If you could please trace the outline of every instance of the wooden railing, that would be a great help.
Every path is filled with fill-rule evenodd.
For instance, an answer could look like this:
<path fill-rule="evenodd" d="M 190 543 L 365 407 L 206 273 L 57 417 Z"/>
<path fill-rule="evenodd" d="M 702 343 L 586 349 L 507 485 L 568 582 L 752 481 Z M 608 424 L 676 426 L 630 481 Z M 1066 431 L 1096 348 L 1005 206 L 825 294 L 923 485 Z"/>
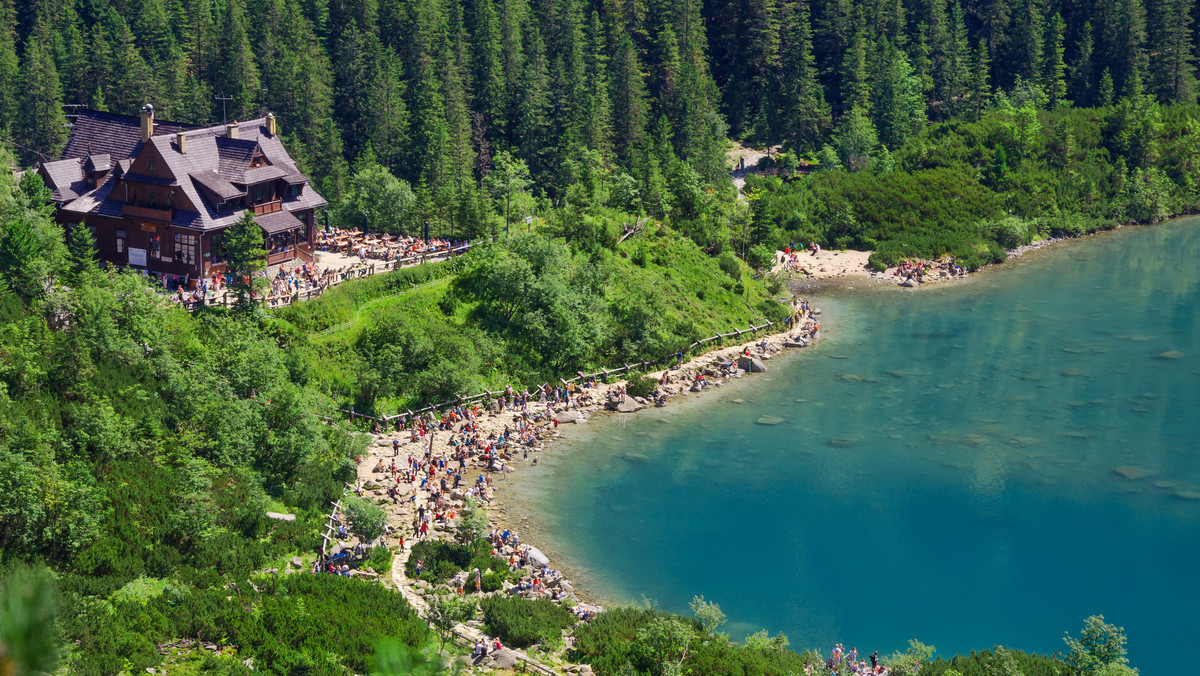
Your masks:
<path fill-rule="evenodd" d="M 123 216 L 128 217 L 155 220 L 170 223 L 172 220 L 172 210 L 168 208 L 164 208 L 144 206 L 126 203 L 123 207 Z"/>
<path fill-rule="evenodd" d="M 405 415 L 410 419 L 419 414 L 471 403 L 485 397 L 494 398 L 504 392 L 486 390 L 482 393 L 467 397 L 460 397 L 453 401 L 428 406 L 415 410 L 407 410 L 403 413 L 378 417 L 356 412 L 352 409 L 337 409 L 341 412 L 348 415 L 350 420 L 360 419 L 389 424 Z M 563 385 L 596 377 L 604 378 L 606 382 L 609 377 L 618 374 L 631 372 L 636 369 L 646 370 L 651 366 L 656 366 L 678 358 L 678 353 L 670 355 L 658 361 L 642 361 L 631 364 L 625 364 L 615 369 L 603 369 L 593 374 L 582 374 L 567 380 L 559 379 Z M 768 321 L 760 326 L 752 325 L 745 330 L 737 329 L 729 333 L 719 334 L 695 341 L 682 352 L 686 353 L 698 347 L 714 341 L 754 334 L 779 322 Z M 544 393 L 546 383 L 537 388 L 538 393 Z"/>

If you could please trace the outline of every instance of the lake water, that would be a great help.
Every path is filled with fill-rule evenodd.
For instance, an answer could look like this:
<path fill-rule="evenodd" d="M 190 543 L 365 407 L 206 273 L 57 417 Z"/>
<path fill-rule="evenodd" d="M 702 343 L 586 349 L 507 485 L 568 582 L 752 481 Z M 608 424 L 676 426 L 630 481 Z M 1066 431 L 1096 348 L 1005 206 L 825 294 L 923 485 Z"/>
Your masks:
<path fill-rule="evenodd" d="M 912 292 L 869 290 L 816 297 L 826 338 L 819 348 L 769 362 L 769 372 L 669 407 L 573 430 L 519 481 L 519 489 L 538 508 L 547 551 L 601 597 L 617 600 L 655 599 L 662 608 L 684 612 L 694 594 L 720 603 L 735 639 L 758 628 L 789 634 L 793 648 L 829 649 L 835 641 L 888 655 L 916 637 L 945 655 L 1000 645 L 1040 652 L 1061 650 L 1064 630 L 1077 635 L 1085 617 L 1097 613 L 1126 628 L 1131 663 L 1147 674 L 1164 673 L 1195 645 L 1200 601 L 1200 451 L 1200 219 L 1190 218 L 1151 228 L 1128 229 L 1045 250 L 963 282 Z M 763 414 L 785 419 L 774 427 L 755 423 Z M 1132 480 L 1113 471 L 1122 466 L 1146 474 Z"/>

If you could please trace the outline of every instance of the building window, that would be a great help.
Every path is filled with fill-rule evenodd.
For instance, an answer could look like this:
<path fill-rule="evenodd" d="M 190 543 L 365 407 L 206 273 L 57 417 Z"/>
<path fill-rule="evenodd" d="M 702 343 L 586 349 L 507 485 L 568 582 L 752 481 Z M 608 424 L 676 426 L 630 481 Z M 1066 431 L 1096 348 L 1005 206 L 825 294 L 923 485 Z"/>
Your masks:
<path fill-rule="evenodd" d="M 189 265 L 195 265 L 196 259 L 196 247 L 198 239 L 196 235 L 181 233 L 174 233 L 174 255 L 176 263 L 183 263 Z"/>
<path fill-rule="evenodd" d="M 173 208 L 173 191 L 168 191 L 166 200 L 167 202 L 167 208 Z"/>
<path fill-rule="evenodd" d="M 300 185 L 291 185 L 289 189 L 290 196 L 294 198 L 298 197 L 300 193 L 301 187 Z"/>
<path fill-rule="evenodd" d="M 153 173 L 156 169 L 156 164 L 154 159 L 149 159 L 148 162 L 148 171 Z"/>
<path fill-rule="evenodd" d="M 210 243 L 211 260 L 213 264 L 223 263 L 224 259 L 220 233 L 213 233 Z"/>
<path fill-rule="evenodd" d="M 161 237 L 156 234 L 149 236 L 148 256 L 152 258 L 157 258 L 161 259 Z"/>
<path fill-rule="evenodd" d="M 116 246 L 115 251 L 119 254 L 126 252 L 126 233 L 122 230 L 116 230 Z"/>
<path fill-rule="evenodd" d="M 261 184 L 255 187 L 255 203 L 261 203 L 263 199 L 263 187 Z"/>
<path fill-rule="evenodd" d="M 156 207 L 156 192 L 153 188 L 148 191 L 149 197 L 149 207 Z"/>

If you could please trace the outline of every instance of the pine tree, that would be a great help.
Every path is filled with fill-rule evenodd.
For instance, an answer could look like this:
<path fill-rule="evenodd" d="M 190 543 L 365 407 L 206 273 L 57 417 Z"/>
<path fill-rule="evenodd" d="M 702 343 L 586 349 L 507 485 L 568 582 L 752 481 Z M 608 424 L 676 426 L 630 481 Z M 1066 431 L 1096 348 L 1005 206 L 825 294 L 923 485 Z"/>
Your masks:
<path fill-rule="evenodd" d="M 146 102 L 157 104 L 159 108 L 163 108 L 155 87 L 155 79 L 137 47 L 134 36 L 127 26 L 122 24 L 116 43 L 112 47 L 112 60 L 109 66 L 109 85 L 105 92 L 108 104 L 113 111 L 125 114 L 136 114 Z"/>
<path fill-rule="evenodd" d="M 247 119 L 259 111 L 261 104 L 261 83 L 258 69 L 245 27 L 246 21 L 240 0 L 227 0 L 225 13 L 220 33 L 219 60 L 216 65 L 215 91 L 219 94 L 233 97 L 227 108 L 227 115 L 232 119 Z"/>
<path fill-rule="evenodd" d="M 970 89 L 971 93 L 970 110 L 973 119 L 980 119 L 992 96 L 992 89 L 990 83 L 990 65 L 989 50 L 985 42 L 980 39 L 973 53 L 971 73 L 972 72 Z"/>
<path fill-rule="evenodd" d="M 1095 84 L 1093 63 L 1094 53 L 1094 42 L 1092 25 L 1090 21 L 1085 23 L 1080 33 L 1076 49 L 1076 55 L 1071 67 L 1071 83 L 1070 94 L 1077 103 L 1087 106 L 1093 105 L 1095 101 Z"/>
<path fill-rule="evenodd" d="M 1099 86 L 1099 102 L 1102 107 L 1111 107 L 1115 101 L 1115 86 L 1114 79 L 1111 72 L 1111 69 L 1106 67 L 1102 74 Z"/>
<path fill-rule="evenodd" d="M 1151 88 L 1160 101 L 1166 103 L 1195 103 L 1197 93 L 1196 86 L 1194 46 L 1191 27 L 1193 22 L 1194 0 L 1151 0 L 1147 7 L 1148 17 L 1148 42 L 1155 46 L 1150 58 L 1150 76 Z"/>
<path fill-rule="evenodd" d="M 848 51 L 844 54 L 841 66 L 839 80 L 840 104 L 846 108 L 858 108 L 864 113 L 869 110 L 870 102 L 870 89 L 867 64 L 867 45 L 864 30 L 861 28 L 855 32 Z"/>
<path fill-rule="evenodd" d="M 226 263 L 226 268 L 231 277 L 230 288 L 235 294 L 234 311 L 247 312 L 253 309 L 256 304 L 253 293 L 262 289 L 267 280 L 259 275 L 265 268 L 267 252 L 264 248 L 264 240 L 262 230 L 255 220 L 253 210 L 247 209 L 235 223 L 221 233 L 221 241 Z"/>
<path fill-rule="evenodd" d="M 830 112 L 819 81 L 813 49 L 811 23 L 807 0 L 800 0 L 790 5 L 784 19 L 783 34 L 781 40 L 781 60 L 778 89 L 780 96 L 780 134 L 788 148 L 796 152 L 816 151 L 819 147 L 830 126 Z"/>
<path fill-rule="evenodd" d="M 925 103 L 919 78 L 912 69 L 904 52 L 884 40 L 878 46 L 884 57 L 879 63 L 881 67 L 875 76 L 872 88 L 872 104 L 870 111 L 880 142 L 889 147 L 898 148 L 926 123 Z"/>
<path fill-rule="evenodd" d="M 586 88 L 585 108 L 583 114 L 585 124 L 582 138 L 583 146 L 599 152 L 605 163 L 611 160 L 613 151 L 612 140 L 612 101 L 608 75 L 609 61 L 604 50 L 604 35 L 597 12 L 592 12 L 588 33 Z"/>
<path fill-rule="evenodd" d="M 971 49 L 962 6 L 958 0 L 952 0 L 950 8 L 951 18 L 946 55 L 945 89 L 939 95 L 948 117 L 960 112 L 967 96 L 971 78 Z"/>
<path fill-rule="evenodd" d="M 25 43 L 23 61 L 20 68 L 21 76 L 15 128 L 13 130 L 16 142 L 20 145 L 21 156 L 26 163 L 55 159 L 65 145 L 68 135 L 66 118 L 63 111 L 62 91 L 55 63 L 48 49 L 44 46 L 47 41 L 45 35 L 34 33 Z"/>
<path fill-rule="evenodd" d="M 1140 74 L 1148 71 L 1148 61 L 1146 31 L 1146 14 L 1142 0 L 1117 0 L 1115 18 L 1116 30 L 1115 35 L 1111 37 L 1113 50 L 1108 56 L 1108 63 L 1112 63 L 1112 73 L 1116 86 L 1123 89 L 1127 87 L 1135 71 Z"/>
<path fill-rule="evenodd" d="M 16 120 L 20 78 L 19 62 L 16 49 L 16 17 L 11 0 L 0 0 L 0 138 L 9 139 Z"/>
<path fill-rule="evenodd" d="M 493 0 L 470 0 L 468 4 L 467 28 L 470 35 L 471 53 L 471 88 L 473 99 L 473 109 L 483 116 L 484 127 L 488 132 L 488 140 L 504 138 L 507 120 L 505 107 L 508 97 L 502 64 L 503 52 L 499 20 Z"/>
<path fill-rule="evenodd" d="M 1036 82 L 1040 79 L 1043 50 L 1043 38 L 1046 32 L 1045 23 L 1041 9 L 1041 0 L 1016 0 L 1013 10 L 1011 32 L 1009 33 L 1008 56 L 1004 63 L 1005 69 L 1001 83 L 1012 83 L 1019 79 Z"/>
<path fill-rule="evenodd" d="M 1046 22 L 1040 71 L 1041 76 L 1040 83 L 1049 100 L 1051 105 L 1056 105 L 1065 101 L 1067 96 L 1065 53 L 1064 40 L 1065 23 L 1060 14 L 1055 14 Z"/>
<path fill-rule="evenodd" d="M 519 154 L 526 161 L 533 176 L 540 182 L 546 182 L 550 178 L 548 172 L 552 169 L 549 157 L 551 124 L 550 116 L 551 110 L 548 65 L 540 31 L 532 25 L 524 40 L 528 48 L 526 65 L 518 86 L 521 103 L 516 120 L 515 129 Z"/>
<path fill-rule="evenodd" d="M 613 61 L 612 104 L 614 125 L 613 132 L 614 149 L 618 158 L 627 165 L 632 161 L 634 152 L 643 142 L 647 123 L 648 109 L 645 86 L 637 53 L 630 36 L 626 34 L 621 38 Z"/>

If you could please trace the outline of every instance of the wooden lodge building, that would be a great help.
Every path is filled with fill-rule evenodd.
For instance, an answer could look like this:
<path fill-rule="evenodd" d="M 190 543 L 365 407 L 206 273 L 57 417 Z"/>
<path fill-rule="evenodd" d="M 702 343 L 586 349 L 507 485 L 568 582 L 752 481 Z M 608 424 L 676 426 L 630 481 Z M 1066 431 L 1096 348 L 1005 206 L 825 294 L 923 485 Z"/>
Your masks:
<path fill-rule="evenodd" d="M 146 104 L 139 117 L 84 110 L 77 116 L 61 159 L 41 164 L 38 170 L 57 204 L 57 218 L 67 229 L 81 223 L 93 231 L 102 261 L 142 269 L 156 275 L 172 275 L 193 280 L 224 272 L 220 234 L 250 209 L 263 231 L 269 266 L 313 259 L 315 210 L 328 204 L 299 172 L 278 137 L 274 115 L 241 123 L 204 127 L 154 121 L 152 105 Z"/>

